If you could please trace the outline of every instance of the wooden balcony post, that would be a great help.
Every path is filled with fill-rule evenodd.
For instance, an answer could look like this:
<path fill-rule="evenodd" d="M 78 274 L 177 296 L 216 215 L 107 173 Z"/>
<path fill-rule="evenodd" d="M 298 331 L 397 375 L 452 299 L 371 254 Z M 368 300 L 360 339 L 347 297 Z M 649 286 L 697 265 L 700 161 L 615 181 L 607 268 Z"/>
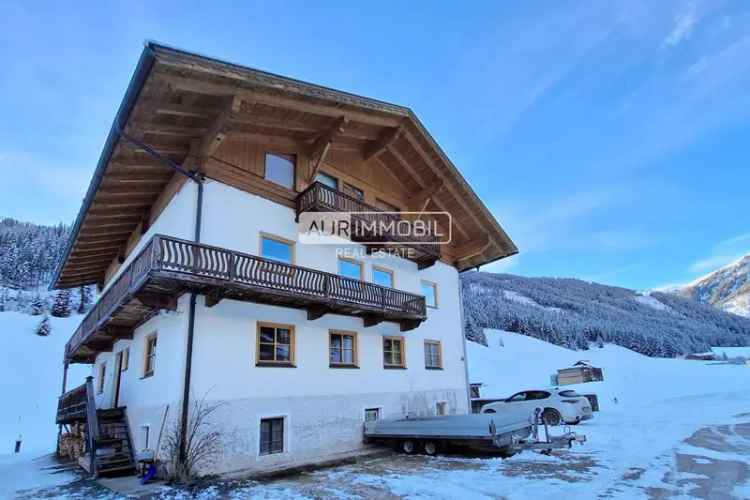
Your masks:
<path fill-rule="evenodd" d="M 90 473 L 93 477 L 97 477 L 96 462 L 96 443 L 99 437 L 98 423 L 95 399 L 94 394 L 93 377 L 89 375 L 86 379 L 87 416 L 87 436 L 90 458 Z"/>

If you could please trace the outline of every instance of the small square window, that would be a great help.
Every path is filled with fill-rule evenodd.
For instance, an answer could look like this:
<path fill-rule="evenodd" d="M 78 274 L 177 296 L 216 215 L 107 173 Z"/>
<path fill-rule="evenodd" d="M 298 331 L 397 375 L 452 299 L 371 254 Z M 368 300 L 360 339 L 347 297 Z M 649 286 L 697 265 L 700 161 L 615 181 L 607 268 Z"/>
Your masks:
<path fill-rule="evenodd" d="M 260 431 L 260 454 L 264 455 L 280 453 L 284 451 L 284 417 L 278 417 L 276 418 L 266 418 L 261 420 Z"/>
<path fill-rule="evenodd" d="M 384 337 L 383 342 L 383 350 L 384 366 L 388 368 L 405 368 L 404 341 L 402 337 Z"/>
<path fill-rule="evenodd" d="M 425 340 L 424 343 L 425 363 L 425 367 L 429 369 L 438 369 L 442 368 L 441 344 L 439 341 Z"/>
<path fill-rule="evenodd" d="M 287 264 L 294 264 L 294 242 L 278 237 L 265 234 L 261 234 L 260 252 L 262 257 Z"/>
<path fill-rule="evenodd" d="M 295 166 L 295 156 L 275 153 L 266 153 L 265 158 L 265 179 L 279 185 L 292 190 L 294 186 Z"/>
<path fill-rule="evenodd" d="M 282 325 L 258 323 L 257 346 L 257 354 L 256 365 L 273 364 L 291 365 L 294 360 L 294 327 L 291 325 Z"/>
<path fill-rule="evenodd" d="M 338 263 L 338 274 L 341 276 L 357 280 L 362 280 L 362 263 L 354 260 L 339 258 Z"/>
<path fill-rule="evenodd" d="M 394 275 L 393 271 L 383 268 L 377 267 L 373 267 L 372 274 L 374 283 L 385 287 L 394 288 Z"/>
<path fill-rule="evenodd" d="M 378 408 L 368 408 L 370 409 L 365 409 L 365 422 L 370 422 L 379 420 L 380 416 L 380 409 Z"/>
<path fill-rule="evenodd" d="M 432 308 L 438 308 L 437 284 L 426 280 L 421 280 L 421 289 L 422 293 L 425 297 L 426 301 L 426 306 Z"/>

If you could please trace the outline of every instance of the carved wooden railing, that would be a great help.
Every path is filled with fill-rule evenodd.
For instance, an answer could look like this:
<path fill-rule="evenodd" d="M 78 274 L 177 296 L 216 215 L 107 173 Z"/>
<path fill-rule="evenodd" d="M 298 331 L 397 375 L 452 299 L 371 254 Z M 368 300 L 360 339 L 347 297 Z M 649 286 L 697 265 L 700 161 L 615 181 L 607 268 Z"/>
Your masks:
<path fill-rule="evenodd" d="M 72 389 L 61 396 L 58 401 L 58 406 L 56 420 L 57 424 L 63 423 L 76 420 L 86 420 L 86 407 L 87 403 L 86 392 L 86 384 L 83 384 L 73 389 Z"/>
<path fill-rule="evenodd" d="M 352 225 L 359 225 L 363 228 L 380 227 L 386 227 L 407 221 L 399 214 L 385 211 L 379 208 L 369 205 L 354 197 L 319 182 L 314 182 L 306 190 L 299 194 L 296 200 L 296 217 L 305 212 L 346 212 L 351 213 Z M 401 235 L 396 232 L 385 234 L 378 234 L 365 228 L 364 233 L 352 238 L 356 241 L 369 240 L 368 243 L 376 243 L 383 241 L 395 242 L 409 247 L 418 248 L 421 252 L 439 256 L 439 250 L 440 237 L 432 233 Z"/>
<path fill-rule="evenodd" d="M 374 313 L 381 312 L 386 316 L 408 319 L 426 319 L 425 297 L 418 295 L 305 267 L 290 265 L 248 254 L 162 235 L 155 235 L 144 247 L 136 257 L 105 292 L 84 319 L 66 345 L 66 358 L 70 358 L 90 335 L 102 326 L 119 306 L 123 304 L 126 297 L 136 292 L 150 275 L 157 273 L 184 274 L 193 279 L 212 280 L 211 287 L 225 286 L 238 288 L 247 287 L 266 289 L 271 293 L 296 298 L 309 298 L 312 302 L 356 306 L 369 309 Z"/>

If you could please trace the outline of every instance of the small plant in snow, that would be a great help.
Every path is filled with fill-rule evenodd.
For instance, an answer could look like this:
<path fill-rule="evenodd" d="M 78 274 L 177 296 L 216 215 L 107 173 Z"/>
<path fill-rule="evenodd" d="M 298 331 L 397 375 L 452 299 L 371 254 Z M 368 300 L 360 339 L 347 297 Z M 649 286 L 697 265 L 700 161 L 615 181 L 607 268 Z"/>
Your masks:
<path fill-rule="evenodd" d="M 51 326 L 49 318 L 45 315 L 37 327 L 35 333 L 40 336 L 49 336 L 51 332 Z"/>
<path fill-rule="evenodd" d="M 42 315 L 45 311 L 45 306 L 44 302 L 40 296 L 36 295 L 32 300 L 30 306 L 30 315 L 37 316 Z"/>
<path fill-rule="evenodd" d="M 206 402 L 207 393 L 199 400 L 193 401 L 189 415 L 186 434 L 184 459 L 180 460 L 180 443 L 182 435 L 181 421 L 179 417 L 174 419 L 166 437 L 166 455 L 169 462 L 168 473 L 170 479 L 179 483 L 187 483 L 195 479 L 198 469 L 214 460 L 221 450 L 220 443 L 221 434 L 212 428 L 211 415 L 224 404 L 214 403 L 210 404 Z"/>

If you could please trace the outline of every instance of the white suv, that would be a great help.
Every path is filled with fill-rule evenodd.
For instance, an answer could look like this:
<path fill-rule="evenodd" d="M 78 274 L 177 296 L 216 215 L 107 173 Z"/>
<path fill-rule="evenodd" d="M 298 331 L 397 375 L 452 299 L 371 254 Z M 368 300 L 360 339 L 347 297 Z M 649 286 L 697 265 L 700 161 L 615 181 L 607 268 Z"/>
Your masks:
<path fill-rule="evenodd" d="M 559 425 L 560 423 L 573 424 L 592 418 L 592 410 L 589 400 L 575 391 L 570 389 L 553 388 L 553 389 L 521 391 L 506 399 L 484 405 L 480 413 L 502 413 L 505 409 L 514 408 L 527 408 L 531 416 L 537 408 L 542 408 L 545 421 L 550 425 Z"/>

